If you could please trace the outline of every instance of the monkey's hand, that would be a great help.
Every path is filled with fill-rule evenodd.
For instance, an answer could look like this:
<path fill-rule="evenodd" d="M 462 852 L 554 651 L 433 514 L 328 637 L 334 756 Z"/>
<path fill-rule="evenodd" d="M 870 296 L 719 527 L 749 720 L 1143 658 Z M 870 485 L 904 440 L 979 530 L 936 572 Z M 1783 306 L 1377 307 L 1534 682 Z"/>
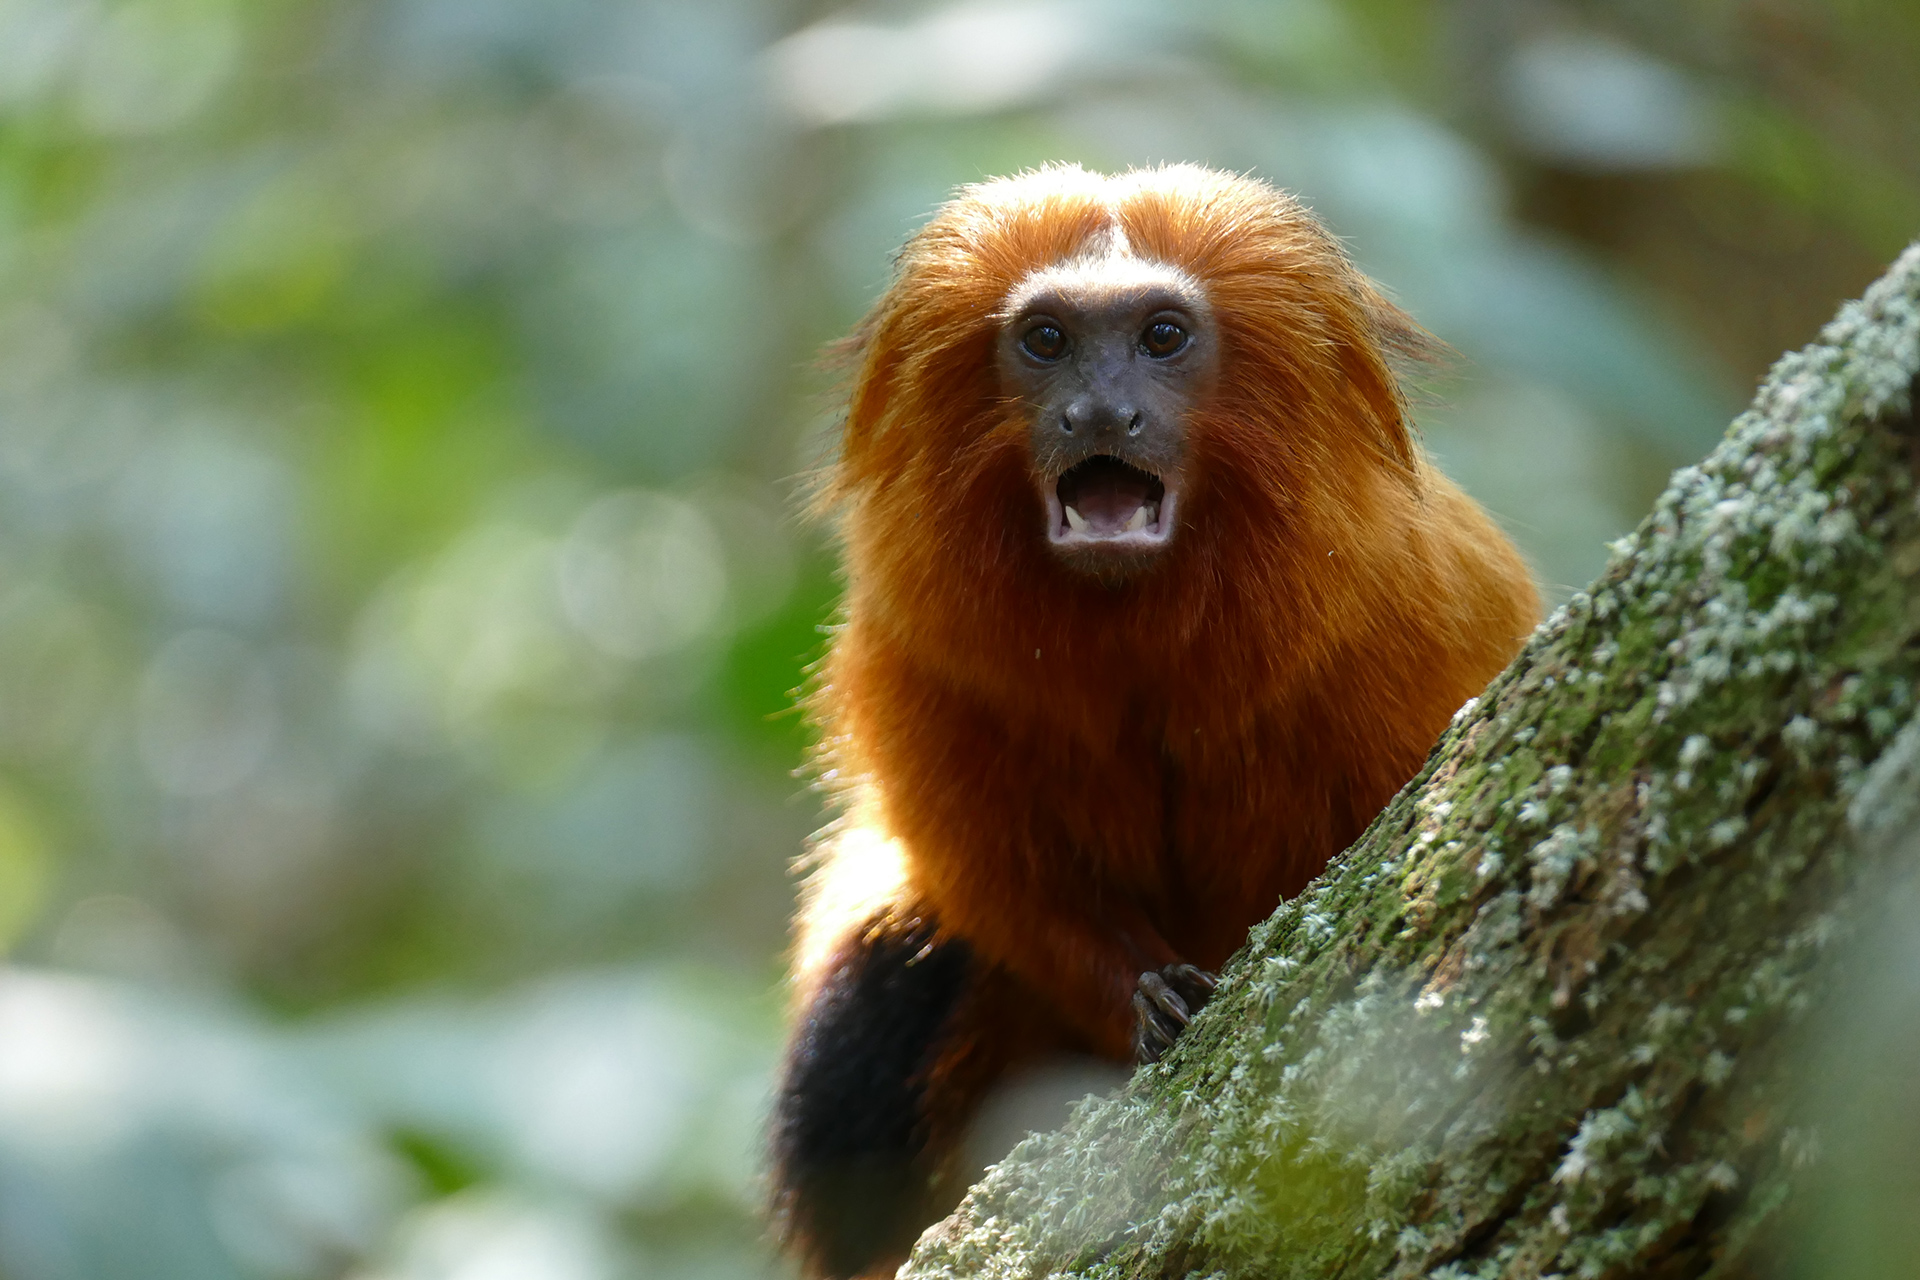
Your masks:
<path fill-rule="evenodd" d="M 1157 1062 L 1195 1014 L 1203 1007 L 1215 989 L 1216 976 L 1191 964 L 1177 963 L 1140 975 L 1132 1003 L 1134 1016 L 1133 1049 L 1136 1063 Z"/>

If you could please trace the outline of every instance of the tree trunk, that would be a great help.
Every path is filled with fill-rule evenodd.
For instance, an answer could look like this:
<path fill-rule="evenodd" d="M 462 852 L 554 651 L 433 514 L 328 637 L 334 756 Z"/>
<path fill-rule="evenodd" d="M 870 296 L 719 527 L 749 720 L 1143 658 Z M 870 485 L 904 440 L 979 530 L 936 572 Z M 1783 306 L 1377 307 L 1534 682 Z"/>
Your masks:
<path fill-rule="evenodd" d="M 1804 351 L 1785 357 L 1712 455 L 1679 473 L 1597 582 L 1543 624 L 1510 668 L 1456 716 L 1420 773 L 1320 879 L 1258 927 L 1174 1052 L 1113 1097 L 1087 1100 L 1062 1132 L 1029 1138 L 923 1239 L 902 1277 L 1698 1276 L 1746 1274 L 1764 1261 L 1818 1146 L 1798 1083 L 1795 1033 L 1838 986 L 1829 957 L 1920 827 L 1920 626 L 1916 403 L 1920 396 L 1920 244 Z"/>

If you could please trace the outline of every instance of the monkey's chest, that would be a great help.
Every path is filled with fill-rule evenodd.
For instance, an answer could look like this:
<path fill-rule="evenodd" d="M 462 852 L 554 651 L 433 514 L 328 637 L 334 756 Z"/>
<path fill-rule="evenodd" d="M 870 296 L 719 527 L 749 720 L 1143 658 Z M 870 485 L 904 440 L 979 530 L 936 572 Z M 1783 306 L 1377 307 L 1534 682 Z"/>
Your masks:
<path fill-rule="evenodd" d="M 1038 853 L 1047 850 L 1112 891 L 1172 901 L 1188 901 L 1202 913 L 1218 901 L 1295 892 L 1359 831 L 1349 771 L 1331 750 L 1317 760 L 1311 751 L 1276 751 L 1257 738 L 1204 752 L 1174 752 L 1160 738 L 1064 760 L 1031 760 L 1006 772 L 1010 806 L 1024 813 Z"/>

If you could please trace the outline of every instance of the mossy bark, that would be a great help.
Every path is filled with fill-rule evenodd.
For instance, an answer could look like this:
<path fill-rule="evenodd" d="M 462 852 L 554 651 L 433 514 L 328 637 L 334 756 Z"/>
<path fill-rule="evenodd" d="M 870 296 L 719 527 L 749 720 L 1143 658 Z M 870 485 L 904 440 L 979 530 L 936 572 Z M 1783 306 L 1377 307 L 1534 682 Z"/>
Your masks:
<path fill-rule="evenodd" d="M 1210 1004 L 1168 1058 L 1111 1098 L 1088 1100 L 1062 1132 L 1030 1138 L 922 1240 L 903 1277 L 1689 1276 L 1746 1274 L 1767 1250 L 1819 1143 L 1801 1113 L 1793 1034 L 1845 976 L 1825 960 L 1920 821 L 1920 508 L 1919 504 L 1920 245 L 1803 351 L 1785 358 L 1705 462 L 1683 469 L 1597 582 L 1543 624 L 1511 668 L 1458 714 L 1420 774 L 1321 878 L 1254 931 Z"/>

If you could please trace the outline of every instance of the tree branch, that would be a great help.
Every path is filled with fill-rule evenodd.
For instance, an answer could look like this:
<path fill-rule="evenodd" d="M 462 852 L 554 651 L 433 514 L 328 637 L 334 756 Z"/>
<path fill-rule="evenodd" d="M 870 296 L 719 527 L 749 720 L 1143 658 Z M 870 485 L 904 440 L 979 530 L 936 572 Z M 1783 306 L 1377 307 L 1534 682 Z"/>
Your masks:
<path fill-rule="evenodd" d="M 1920 245 L 1800 352 L 1783 358 L 1723 442 L 1702 464 L 1682 469 L 1597 582 L 1543 624 L 1511 668 L 1458 714 L 1421 772 L 1321 879 L 1259 926 L 1173 1054 L 1113 1097 L 1086 1101 L 1063 1132 L 1029 1138 L 924 1239 L 902 1276 L 1580 1276 L 1728 1274 L 1752 1260 L 1816 1147 L 1796 1108 L 1790 1035 L 1834 985 L 1827 957 L 1920 817 L 1920 627 L 1916 401 L 1920 394 Z"/>

